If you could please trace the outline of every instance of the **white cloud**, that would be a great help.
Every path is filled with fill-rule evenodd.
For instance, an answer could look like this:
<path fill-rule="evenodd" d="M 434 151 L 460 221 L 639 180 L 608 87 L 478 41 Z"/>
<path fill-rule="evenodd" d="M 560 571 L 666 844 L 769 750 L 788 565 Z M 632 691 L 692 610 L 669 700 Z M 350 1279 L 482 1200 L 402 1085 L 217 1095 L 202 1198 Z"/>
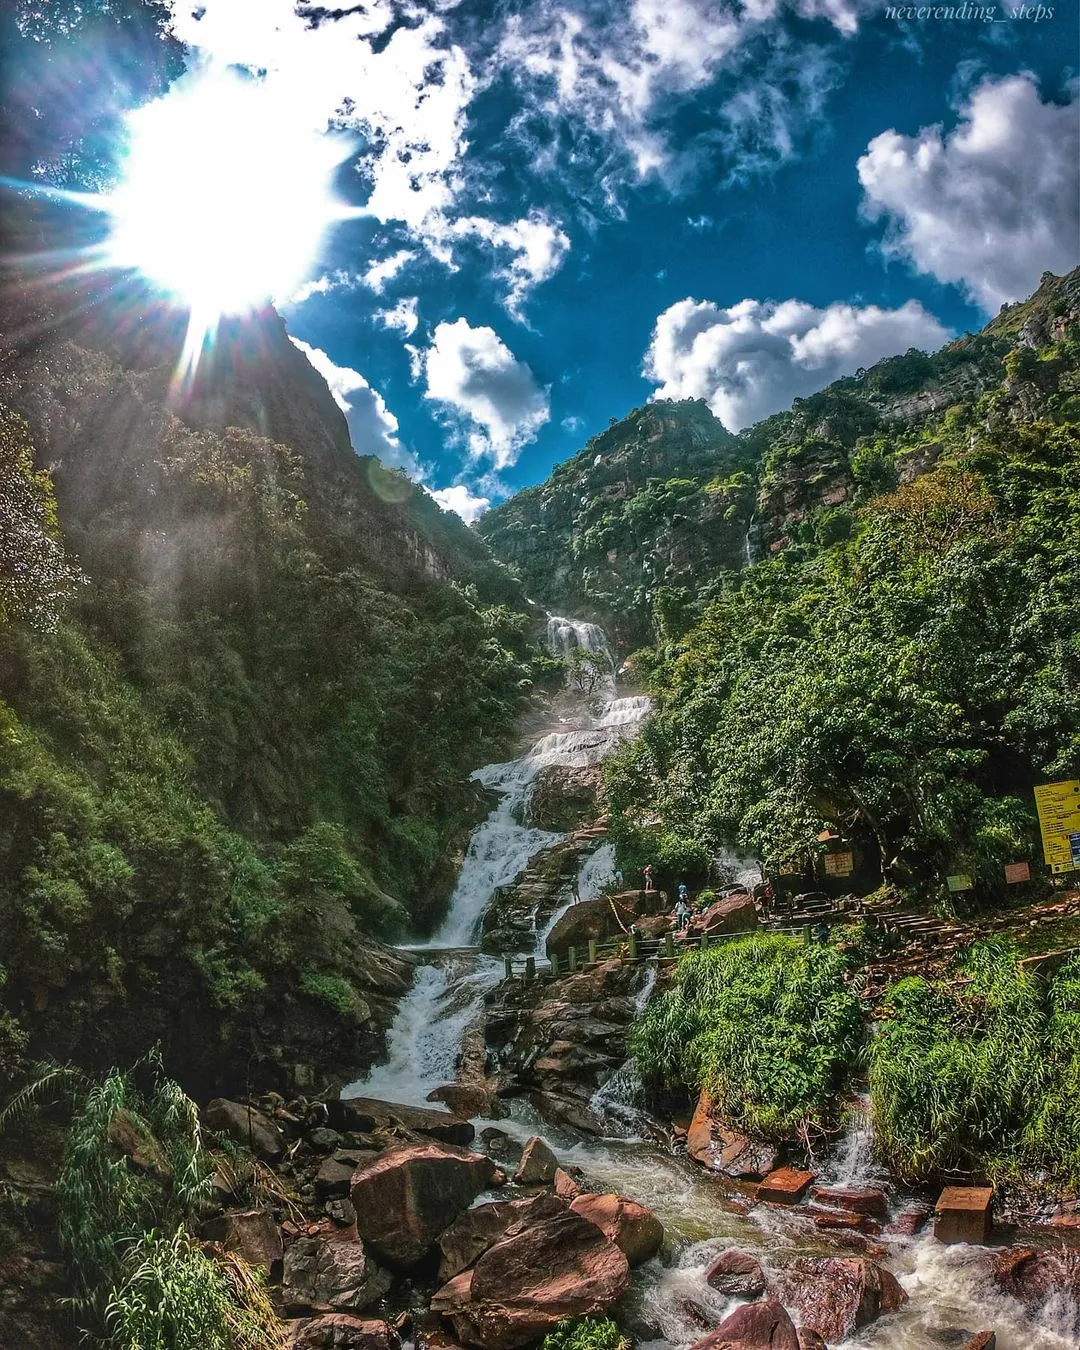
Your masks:
<path fill-rule="evenodd" d="M 792 299 L 781 303 L 746 299 L 727 309 L 687 297 L 659 315 L 644 363 L 644 375 L 657 382 L 656 398 L 703 398 L 728 429 L 735 431 L 788 406 L 793 398 L 813 393 L 835 379 L 909 347 L 936 348 L 949 338 L 946 329 L 914 300 L 894 310 L 835 303 L 822 309 Z"/>
<path fill-rule="evenodd" d="M 363 283 L 378 294 L 384 289 L 385 285 L 397 275 L 407 263 L 417 256 L 414 250 L 404 249 L 396 252 L 387 258 L 372 264 L 363 275 Z"/>
<path fill-rule="evenodd" d="M 460 237 L 474 236 L 483 239 L 494 248 L 510 250 L 513 255 L 506 269 L 501 274 L 510 282 L 506 302 L 509 312 L 515 317 L 520 317 L 522 304 L 535 286 L 547 280 L 557 272 L 570 248 L 569 239 L 558 223 L 551 220 L 544 212 L 534 209 L 525 217 L 508 224 L 499 224 L 481 217 L 459 218 L 452 223 L 451 232 Z"/>
<path fill-rule="evenodd" d="M 890 129 L 873 139 L 858 163 L 859 180 L 865 193 L 863 211 L 871 220 L 886 219 L 885 253 L 906 259 L 919 271 L 961 287 L 989 313 L 1033 291 L 1043 270 L 1070 271 L 1080 256 L 1080 110 L 1073 85 L 1073 101 L 1064 106 L 1041 102 L 1033 76 L 1022 74 L 982 81 L 959 111 L 959 124 L 947 134 L 940 125 L 924 128 L 912 138 Z"/>
<path fill-rule="evenodd" d="M 300 305 L 316 294 L 326 294 L 330 292 L 355 286 L 358 280 L 356 276 L 344 269 L 338 269 L 332 273 L 324 274 L 314 280 L 303 283 L 288 298 L 287 303 L 291 305 Z"/>
<path fill-rule="evenodd" d="M 376 312 L 376 316 L 386 328 L 401 331 L 407 338 L 415 332 L 419 322 L 417 311 L 418 297 L 403 297 L 394 307 Z M 412 378 L 418 378 L 415 370 Z"/>
<path fill-rule="evenodd" d="M 291 336 L 290 341 L 305 355 L 313 367 L 326 381 L 336 403 L 346 415 L 353 447 L 359 454 L 376 456 L 385 464 L 404 468 L 415 476 L 418 472 L 418 465 L 413 455 L 401 443 L 398 437 L 399 423 L 377 390 L 373 389 L 363 375 L 353 369 L 336 365 L 325 352 Z"/>
<path fill-rule="evenodd" d="M 426 219 L 449 208 L 458 188 L 458 163 L 464 148 L 466 109 L 476 85 L 464 51 L 450 42 L 442 15 L 415 9 L 402 24 L 397 0 L 375 0 L 345 9 L 338 18 L 311 22 L 292 0 L 204 0 L 198 7 L 173 1 L 173 26 L 177 36 L 216 63 L 247 67 L 266 81 L 297 120 L 320 131 L 329 123 L 355 130 L 368 148 L 361 155 L 361 168 L 371 185 L 366 211 L 381 221 L 400 221 L 422 233 Z"/>
<path fill-rule="evenodd" d="M 431 491 L 430 494 L 444 510 L 451 511 L 459 515 L 466 523 L 470 525 L 484 513 L 491 505 L 490 498 L 473 494 L 469 487 L 461 484 Z"/>
<path fill-rule="evenodd" d="M 515 464 L 521 447 L 533 439 L 551 415 L 547 391 L 539 387 L 528 365 L 516 359 L 491 327 L 473 327 L 463 318 L 451 323 L 441 322 L 435 329 L 431 345 L 421 357 L 427 386 L 424 397 L 441 403 L 473 427 L 467 436 L 470 453 L 477 457 L 490 456 L 496 470 Z"/>

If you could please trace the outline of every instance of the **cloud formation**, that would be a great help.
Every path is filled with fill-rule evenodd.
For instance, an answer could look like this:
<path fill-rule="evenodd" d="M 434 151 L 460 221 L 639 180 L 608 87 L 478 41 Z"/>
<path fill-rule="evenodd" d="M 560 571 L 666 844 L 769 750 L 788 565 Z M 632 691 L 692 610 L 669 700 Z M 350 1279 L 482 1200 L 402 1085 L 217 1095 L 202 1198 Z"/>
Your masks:
<path fill-rule="evenodd" d="M 425 398 L 440 403 L 465 424 L 468 449 L 475 458 L 490 457 L 496 471 L 515 463 L 522 447 L 533 439 L 550 417 L 548 392 L 538 385 L 529 366 L 517 359 L 490 327 L 472 327 L 464 318 L 436 326 L 430 347 L 418 358 L 426 381 Z"/>
<path fill-rule="evenodd" d="M 498 250 L 509 250 L 512 256 L 508 264 L 499 274 L 510 282 L 505 305 L 515 318 L 521 318 L 521 308 L 528 295 L 535 286 L 556 274 L 570 248 L 570 240 L 557 222 L 551 219 L 542 211 L 534 209 L 525 217 L 506 225 L 477 216 L 460 218 L 453 223 L 452 233 L 459 237 L 479 237 Z"/>
<path fill-rule="evenodd" d="M 863 211 L 869 220 L 887 222 L 883 250 L 942 282 L 958 285 L 988 313 L 1033 291 L 1043 270 L 1066 273 L 1080 258 L 1080 122 L 1075 83 L 1069 105 L 1042 102 L 1031 74 L 983 80 L 959 111 L 959 123 L 948 133 L 939 125 L 923 128 L 913 138 L 889 129 L 873 139 L 857 165 L 864 196 Z"/>
<path fill-rule="evenodd" d="M 359 455 L 376 455 L 385 465 L 403 468 L 415 477 L 419 474 L 419 468 L 414 456 L 401 443 L 398 437 L 399 423 L 377 390 L 373 389 L 363 375 L 353 369 L 336 365 L 325 352 L 291 336 L 290 341 L 305 355 L 313 367 L 326 381 L 336 403 L 346 415 L 353 447 Z"/>
<path fill-rule="evenodd" d="M 399 331 L 406 337 L 411 336 L 417 329 L 419 322 L 417 310 L 418 296 L 403 298 L 390 308 L 376 312 L 376 316 L 386 328 Z"/>
<path fill-rule="evenodd" d="M 669 307 L 657 319 L 642 373 L 658 383 L 653 396 L 673 399 L 702 398 L 728 429 L 736 432 L 766 416 L 788 407 L 794 397 L 806 396 L 834 380 L 910 347 L 937 348 L 950 336 L 938 321 L 913 300 L 894 310 L 837 303 L 821 309 L 793 299 L 780 303 L 747 299 L 725 310 L 712 302 L 687 298 Z"/>
<path fill-rule="evenodd" d="M 468 486 L 461 484 L 431 491 L 430 494 L 444 510 L 452 511 L 460 516 L 467 524 L 471 524 L 483 514 L 492 505 L 489 498 L 474 494 Z"/>

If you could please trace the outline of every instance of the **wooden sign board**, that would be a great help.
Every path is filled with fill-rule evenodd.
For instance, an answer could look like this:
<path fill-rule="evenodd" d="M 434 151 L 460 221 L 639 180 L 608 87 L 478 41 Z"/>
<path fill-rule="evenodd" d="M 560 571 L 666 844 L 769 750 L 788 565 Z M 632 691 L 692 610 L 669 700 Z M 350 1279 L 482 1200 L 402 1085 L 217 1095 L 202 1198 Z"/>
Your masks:
<path fill-rule="evenodd" d="M 1005 865 L 1004 870 L 1004 878 L 1007 884 L 1013 884 L 1025 882 L 1030 880 L 1030 864 L 1025 861 Z"/>
<path fill-rule="evenodd" d="M 1055 875 L 1080 869 L 1080 780 L 1074 779 L 1036 786 L 1034 792 L 1039 819 L 1045 860 Z"/>
<path fill-rule="evenodd" d="M 826 874 L 830 876 L 843 877 L 850 877 L 854 870 L 854 857 L 851 851 L 828 852 L 824 856 L 824 869 Z"/>
<path fill-rule="evenodd" d="M 970 875 L 964 874 L 958 874 L 956 875 L 951 875 L 946 878 L 947 885 L 950 892 L 961 892 L 968 891 L 973 889 L 973 881 Z"/>

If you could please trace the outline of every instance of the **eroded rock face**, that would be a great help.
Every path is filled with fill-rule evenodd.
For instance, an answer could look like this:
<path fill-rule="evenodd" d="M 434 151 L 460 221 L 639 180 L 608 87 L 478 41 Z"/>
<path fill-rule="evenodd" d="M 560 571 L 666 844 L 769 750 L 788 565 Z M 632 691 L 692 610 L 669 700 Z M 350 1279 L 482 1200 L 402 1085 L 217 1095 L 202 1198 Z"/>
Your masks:
<path fill-rule="evenodd" d="M 361 1311 L 382 1297 L 391 1288 L 392 1278 L 371 1260 L 360 1240 L 330 1240 L 320 1237 L 303 1237 L 295 1240 L 284 1253 L 282 1296 L 286 1309 L 293 1312 L 308 1311 L 318 1312 Z"/>
<path fill-rule="evenodd" d="M 695 1343 L 691 1350 L 800 1350 L 796 1328 L 782 1304 L 771 1298 L 761 1302 L 742 1306 L 729 1316 L 714 1332 Z"/>
<path fill-rule="evenodd" d="M 601 813 L 602 791 L 602 772 L 599 766 L 574 767 L 563 765 L 550 765 L 535 777 L 524 823 L 535 828 L 561 833 L 573 830 L 585 821 L 594 819 Z"/>
<path fill-rule="evenodd" d="M 687 1135 L 687 1151 L 689 1156 L 711 1171 L 721 1172 L 735 1179 L 760 1180 L 775 1170 L 779 1155 L 775 1147 L 763 1141 L 753 1139 L 725 1125 L 713 1112 L 712 1102 L 707 1093 L 701 1092 Z"/>
<path fill-rule="evenodd" d="M 631 1267 L 638 1265 L 656 1255 L 663 1243 L 664 1229 L 659 1219 L 646 1207 L 612 1193 L 604 1194 L 582 1194 L 571 1202 L 571 1210 L 592 1222 L 625 1254 Z"/>
<path fill-rule="evenodd" d="M 514 1181 L 522 1185 L 547 1185 L 553 1183 L 558 1167 L 558 1159 L 544 1140 L 538 1136 L 533 1136 L 526 1142 L 519 1165 L 514 1175 Z"/>
<path fill-rule="evenodd" d="M 828 1343 L 839 1341 L 880 1316 L 899 1309 L 907 1302 L 907 1296 L 893 1275 L 875 1262 L 864 1258 L 807 1258 L 797 1259 L 773 1274 L 769 1291 L 797 1315 L 801 1325 L 815 1331 Z"/>
<path fill-rule="evenodd" d="M 353 1179 L 350 1197 L 357 1215 L 357 1231 L 379 1259 L 395 1269 L 407 1269 L 421 1260 L 444 1230 L 491 1183 L 496 1169 L 489 1157 L 433 1142 L 393 1149 L 357 1172 Z"/>
<path fill-rule="evenodd" d="M 290 1326 L 288 1345 L 291 1350 L 400 1350 L 401 1342 L 397 1332 L 384 1321 L 373 1319 L 363 1319 L 347 1314 L 336 1314 L 297 1320 Z"/>
<path fill-rule="evenodd" d="M 755 905 L 750 895 L 741 893 L 717 900 L 692 921 L 692 929 L 701 933 L 716 934 L 750 931 L 759 927 L 759 921 Z"/>
<path fill-rule="evenodd" d="M 206 1125 L 217 1133 L 226 1135 L 238 1143 L 249 1148 L 258 1156 L 267 1161 L 277 1161 L 284 1151 L 284 1137 L 278 1126 L 256 1108 L 223 1098 L 219 1098 L 209 1102 L 202 1114 Z"/>
<path fill-rule="evenodd" d="M 449 1317 L 460 1339 L 488 1350 L 512 1350 L 541 1338 L 564 1318 L 602 1313 L 626 1291 L 629 1281 L 629 1266 L 625 1255 L 592 1223 L 569 1211 L 538 1223 L 518 1223 L 480 1257 L 473 1270 L 460 1275 L 436 1295 L 431 1306 Z"/>
<path fill-rule="evenodd" d="M 420 1134 L 449 1145 L 466 1146 L 475 1138 L 475 1129 L 471 1123 L 440 1110 L 390 1103 L 375 1099 L 356 1097 L 329 1101 L 327 1105 L 330 1121 L 337 1129 L 366 1133 L 377 1130 L 387 1132 L 402 1130 L 414 1134 Z"/>
<path fill-rule="evenodd" d="M 751 1255 L 736 1249 L 731 1249 L 720 1254 L 707 1269 L 704 1276 L 706 1283 L 719 1292 L 734 1297 L 753 1299 L 761 1296 L 765 1291 L 766 1283 L 763 1271 L 758 1261 Z"/>

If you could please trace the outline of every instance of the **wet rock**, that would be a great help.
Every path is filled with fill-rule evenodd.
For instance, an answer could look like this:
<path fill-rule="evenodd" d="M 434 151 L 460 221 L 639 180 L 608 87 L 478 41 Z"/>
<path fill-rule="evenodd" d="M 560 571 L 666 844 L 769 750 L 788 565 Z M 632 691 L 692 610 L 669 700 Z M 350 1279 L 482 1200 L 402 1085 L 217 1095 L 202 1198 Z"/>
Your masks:
<path fill-rule="evenodd" d="M 571 1201 L 582 1193 L 582 1187 L 572 1175 L 561 1167 L 557 1167 L 553 1178 L 555 1195 Z"/>
<path fill-rule="evenodd" d="M 691 1350 L 800 1350 L 798 1336 L 794 1325 L 783 1305 L 771 1298 L 758 1303 L 748 1304 L 738 1308 L 713 1332 L 695 1343 Z"/>
<path fill-rule="evenodd" d="M 759 1201 L 779 1204 L 792 1205 L 800 1203 L 813 1181 L 815 1174 L 788 1166 L 771 1171 L 758 1186 L 756 1195 Z"/>
<path fill-rule="evenodd" d="M 493 1158 L 501 1160 L 508 1156 L 512 1148 L 512 1142 L 506 1132 L 496 1127 L 485 1127 L 480 1133 L 480 1140 L 486 1153 Z"/>
<path fill-rule="evenodd" d="M 444 1085 L 435 1089 L 427 1095 L 427 1100 L 444 1103 L 454 1116 L 466 1121 L 479 1117 L 492 1117 L 505 1110 L 490 1088 L 484 1085 L 455 1084 Z"/>
<path fill-rule="evenodd" d="M 720 1254 L 707 1269 L 704 1276 L 706 1283 L 719 1292 L 730 1296 L 751 1299 L 759 1297 L 765 1292 L 766 1282 L 761 1266 L 753 1256 L 737 1249 L 731 1249 Z"/>
<path fill-rule="evenodd" d="M 300 1237 L 290 1245 L 284 1254 L 282 1296 L 285 1307 L 292 1312 L 311 1310 L 317 1312 L 360 1311 L 380 1299 L 391 1287 L 391 1277 L 370 1259 L 362 1242 L 355 1240 L 329 1240 L 319 1237 Z"/>
<path fill-rule="evenodd" d="M 534 780 L 524 823 L 534 828 L 561 833 L 573 830 L 584 821 L 597 817 L 602 791 L 602 775 L 599 765 L 580 767 L 552 765 L 540 771 Z"/>
<path fill-rule="evenodd" d="M 397 1332 L 383 1320 L 363 1319 L 345 1313 L 302 1319 L 291 1324 L 287 1345 L 292 1350 L 400 1350 L 401 1341 Z"/>
<path fill-rule="evenodd" d="M 879 1232 L 879 1225 L 865 1215 L 851 1211 L 811 1206 L 808 1211 L 816 1228 L 823 1230 L 846 1230 L 871 1234 Z"/>
<path fill-rule="evenodd" d="M 564 1318 L 602 1313 L 626 1291 L 629 1283 L 629 1267 L 625 1255 L 591 1223 L 568 1210 L 541 1223 L 516 1225 L 480 1257 L 472 1271 L 465 1272 L 436 1294 L 431 1306 L 449 1317 L 460 1339 L 488 1350 L 511 1350 L 538 1340 Z"/>
<path fill-rule="evenodd" d="M 231 1211 L 207 1221 L 201 1228 L 201 1235 L 204 1240 L 220 1244 L 225 1250 L 237 1253 L 250 1265 L 262 1267 L 268 1274 L 283 1257 L 282 1237 L 277 1222 L 269 1211 L 261 1209 L 243 1211 Z"/>
<path fill-rule="evenodd" d="M 867 1187 L 837 1186 L 814 1186 L 811 1191 L 811 1198 L 820 1204 L 877 1218 L 883 1218 L 887 1213 L 887 1202 L 885 1194 L 881 1190 Z"/>
<path fill-rule="evenodd" d="M 363 1098 L 351 1098 L 327 1102 L 331 1125 L 335 1128 L 363 1133 L 398 1130 L 426 1136 L 442 1143 L 464 1147 L 474 1140 L 476 1130 L 469 1121 L 460 1119 L 443 1111 Z"/>
<path fill-rule="evenodd" d="M 963 1350 L 996 1350 L 996 1334 L 991 1330 L 985 1330 L 977 1333 L 965 1343 Z"/>
<path fill-rule="evenodd" d="M 530 1103 L 541 1117 L 550 1124 L 557 1126 L 567 1126 L 582 1133 L 600 1137 L 605 1134 L 605 1124 L 601 1116 L 589 1106 L 588 1101 L 568 1094 L 558 1094 L 550 1092 L 535 1092 L 528 1095 Z"/>
<path fill-rule="evenodd" d="M 1063 1247 L 1043 1250 L 1027 1247 L 1014 1247 L 993 1255 L 991 1266 L 993 1277 L 998 1286 L 1034 1312 L 1049 1300 L 1072 1312 L 1068 1334 L 1072 1334 L 1080 1344 L 1080 1251 Z"/>
<path fill-rule="evenodd" d="M 663 1243 L 664 1229 L 659 1219 L 646 1207 L 613 1193 L 603 1194 L 582 1194 L 572 1201 L 570 1209 L 593 1223 L 624 1253 L 632 1268 L 654 1257 Z"/>
<path fill-rule="evenodd" d="M 555 1174 L 558 1169 L 558 1160 L 553 1152 L 543 1139 L 538 1136 L 532 1136 L 526 1143 L 517 1169 L 514 1175 L 514 1181 L 522 1185 L 547 1185 L 554 1181 Z"/>
<path fill-rule="evenodd" d="M 438 1237 L 491 1181 L 496 1168 L 488 1157 L 434 1142 L 395 1148 L 359 1170 L 353 1177 L 350 1197 L 357 1214 L 358 1231 L 379 1258 L 394 1268 L 408 1268 L 422 1259 Z"/>
<path fill-rule="evenodd" d="M 882 1232 L 886 1235 L 913 1236 L 921 1230 L 933 1215 L 933 1211 L 930 1206 L 915 1204 L 906 1207 L 892 1220 L 882 1228 Z"/>
<path fill-rule="evenodd" d="M 437 1239 L 441 1257 L 438 1274 L 441 1281 L 449 1281 L 471 1265 L 513 1225 L 523 1226 L 556 1216 L 567 1209 L 566 1203 L 549 1194 L 543 1193 L 527 1200 L 494 1202 L 468 1209 Z"/>
<path fill-rule="evenodd" d="M 721 1172 L 736 1179 L 760 1180 L 775 1170 L 779 1154 L 776 1148 L 762 1141 L 753 1139 L 727 1126 L 712 1113 L 712 1104 L 708 1094 L 701 1092 L 687 1135 L 687 1154 L 711 1171 Z"/>
<path fill-rule="evenodd" d="M 907 1296 L 892 1274 L 876 1263 L 864 1258 L 809 1257 L 797 1259 L 773 1274 L 769 1291 L 798 1315 L 801 1325 L 814 1330 L 828 1342 L 839 1341 L 882 1315 L 896 1310 L 907 1302 Z"/>
<path fill-rule="evenodd" d="M 750 931 L 759 927 L 759 920 L 754 902 L 750 894 L 738 893 L 714 902 L 692 921 L 692 931 L 713 934 Z"/>
<path fill-rule="evenodd" d="M 374 1160 L 380 1155 L 378 1151 L 362 1150 L 338 1150 L 330 1157 L 324 1160 L 315 1174 L 314 1183 L 316 1195 L 323 1199 L 338 1196 L 348 1196 L 353 1175 L 358 1168 Z"/>
<path fill-rule="evenodd" d="M 994 1190 L 990 1187 L 962 1186 L 949 1186 L 942 1191 L 935 1207 L 935 1238 L 942 1243 L 968 1243 L 981 1244 L 985 1242 L 991 1226 L 990 1209 Z"/>
<path fill-rule="evenodd" d="M 267 1161 L 277 1161 L 284 1153 L 284 1138 L 281 1129 L 256 1108 L 236 1102 L 219 1098 L 210 1102 L 203 1112 L 203 1120 L 211 1130 L 228 1136 L 236 1142 L 249 1148 L 258 1156 Z"/>
<path fill-rule="evenodd" d="M 797 1332 L 799 1350 L 829 1350 L 825 1341 L 815 1330 L 809 1328 L 799 1328 Z"/>

